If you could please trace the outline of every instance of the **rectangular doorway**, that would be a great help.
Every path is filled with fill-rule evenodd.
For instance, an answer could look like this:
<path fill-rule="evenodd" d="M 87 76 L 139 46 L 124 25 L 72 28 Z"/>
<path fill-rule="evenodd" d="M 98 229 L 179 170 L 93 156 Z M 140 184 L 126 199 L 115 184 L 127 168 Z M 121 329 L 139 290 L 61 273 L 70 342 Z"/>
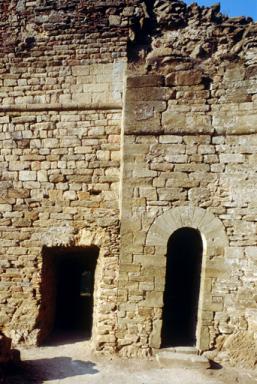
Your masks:
<path fill-rule="evenodd" d="M 94 294 L 94 288 L 95 272 L 99 249 L 94 246 L 89 247 L 44 247 L 43 252 L 43 266 L 42 271 L 41 294 L 42 299 L 39 320 L 41 332 L 40 342 L 56 338 L 79 339 L 89 339 L 91 336 L 93 320 Z"/>

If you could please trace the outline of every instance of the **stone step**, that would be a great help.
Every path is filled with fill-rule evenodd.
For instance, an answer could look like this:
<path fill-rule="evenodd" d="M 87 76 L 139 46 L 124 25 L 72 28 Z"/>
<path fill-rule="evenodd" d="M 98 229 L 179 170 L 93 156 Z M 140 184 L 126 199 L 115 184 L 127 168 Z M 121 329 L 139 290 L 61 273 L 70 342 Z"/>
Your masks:
<path fill-rule="evenodd" d="M 210 363 L 208 359 L 204 356 L 197 355 L 194 349 L 193 353 L 190 353 L 189 349 L 185 349 L 185 352 L 182 351 L 184 347 L 174 348 L 167 348 L 164 350 L 162 350 L 156 354 L 156 358 L 161 368 L 179 368 L 177 367 L 186 368 L 203 368 L 205 369 L 210 368 Z"/>
<path fill-rule="evenodd" d="M 198 353 L 198 351 L 196 347 L 190 346 L 175 346 L 177 347 L 172 347 L 162 348 L 161 352 L 164 351 L 180 353 L 187 354 L 193 354 L 197 355 Z"/>

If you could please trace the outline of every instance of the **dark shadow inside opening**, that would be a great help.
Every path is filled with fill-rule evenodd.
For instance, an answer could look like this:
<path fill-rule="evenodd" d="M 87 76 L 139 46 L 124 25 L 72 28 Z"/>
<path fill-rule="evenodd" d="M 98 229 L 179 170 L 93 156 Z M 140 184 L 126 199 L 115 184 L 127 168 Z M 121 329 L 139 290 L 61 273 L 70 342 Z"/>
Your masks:
<path fill-rule="evenodd" d="M 162 347 L 175 346 L 194 346 L 196 342 L 196 330 L 199 295 L 203 247 L 201 235 L 199 231 L 195 229 L 187 227 L 183 227 L 175 231 L 170 237 L 168 241 L 167 252 L 167 261 L 166 278 L 164 298 L 162 338 Z"/>
<path fill-rule="evenodd" d="M 91 337 L 93 316 L 94 277 L 99 248 L 92 246 L 90 247 L 61 247 L 43 248 L 43 254 L 42 293 L 42 302 L 39 320 L 41 331 L 41 336 L 39 342 L 45 341 L 48 342 L 62 343 L 66 341 L 86 339 Z"/>

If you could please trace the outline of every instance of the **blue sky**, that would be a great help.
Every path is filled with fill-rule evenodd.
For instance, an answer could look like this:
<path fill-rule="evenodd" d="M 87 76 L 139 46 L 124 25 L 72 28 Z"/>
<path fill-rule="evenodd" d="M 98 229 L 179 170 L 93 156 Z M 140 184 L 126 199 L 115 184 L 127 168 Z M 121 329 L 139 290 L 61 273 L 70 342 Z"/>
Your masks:
<path fill-rule="evenodd" d="M 200 5 L 210 6 L 215 3 L 220 2 L 221 6 L 221 11 L 225 14 L 231 17 L 240 16 L 248 16 L 252 17 L 256 22 L 257 20 L 257 0 L 222 0 L 218 1 L 212 0 L 183 0 L 188 4 L 192 4 L 190 3 L 196 2 Z"/>

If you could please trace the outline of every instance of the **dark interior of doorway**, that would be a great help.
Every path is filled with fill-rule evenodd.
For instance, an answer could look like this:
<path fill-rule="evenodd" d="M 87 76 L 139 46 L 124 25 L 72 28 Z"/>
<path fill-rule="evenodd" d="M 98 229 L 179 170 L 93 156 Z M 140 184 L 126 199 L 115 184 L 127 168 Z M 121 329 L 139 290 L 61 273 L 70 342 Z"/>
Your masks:
<path fill-rule="evenodd" d="M 99 248 L 93 246 L 89 247 L 59 247 L 45 248 L 43 254 L 43 281 L 42 298 L 45 315 L 40 325 L 47 328 L 42 332 L 45 344 L 54 342 L 59 343 L 75 340 L 84 340 L 90 338 L 92 329 L 93 314 L 94 277 Z"/>
<path fill-rule="evenodd" d="M 200 283 L 203 247 L 201 235 L 199 231 L 193 228 L 188 227 L 184 227 L 177 230 L 170 236 L 167 247 L 167 261 L 166 278 L 164 298 L 162 338 L 162 347 L 177 346 L 194 346 L 196 343 L 196 330 Z"/>

